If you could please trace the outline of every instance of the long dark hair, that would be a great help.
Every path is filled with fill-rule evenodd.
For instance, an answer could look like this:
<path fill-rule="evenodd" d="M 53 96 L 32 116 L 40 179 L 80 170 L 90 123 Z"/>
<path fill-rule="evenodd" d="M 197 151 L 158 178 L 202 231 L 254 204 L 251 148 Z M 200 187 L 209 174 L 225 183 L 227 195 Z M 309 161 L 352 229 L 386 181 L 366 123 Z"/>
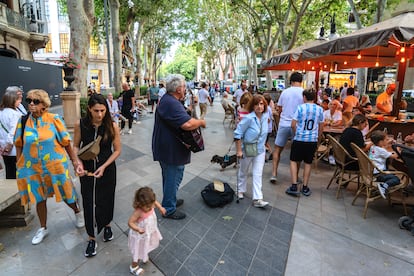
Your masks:
<path fill-rule="evenodd" d="M 113 127 L 113 122 L 110 113 L 108 105 L 106 99 L 100 94 L 93 94 L 89 97 L 88 104 L 87 115 L 86 117 L 89 124 L 92 125 L 92 115 L 89 109 L 90 108 L 97 104 L 101 104 L 105 106 L 106 110 L 102 123 L 104 127 L 105 131 L 103 138 L 104 141 L 108 139 L 108 135 L 113 141 L 115 136 L 115 131 Z"/>

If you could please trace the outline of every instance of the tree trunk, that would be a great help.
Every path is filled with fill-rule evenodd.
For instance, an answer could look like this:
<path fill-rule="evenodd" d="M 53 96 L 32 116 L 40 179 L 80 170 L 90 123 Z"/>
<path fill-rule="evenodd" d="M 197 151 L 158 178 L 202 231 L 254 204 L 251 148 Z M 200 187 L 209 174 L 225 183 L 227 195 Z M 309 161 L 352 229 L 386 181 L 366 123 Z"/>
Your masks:
<path fill-rule="evenodd" d="M 70 53 L 73 54 L 73 58 L 81 67 L 74 72 L 75 78 L 73 85 L 76 91 L 79 91 L 84 98 L 87 94 L 87 80 L 88 66 L 90 42 L 91 34 L 95 19 L 94 12 L 94 4 L 93 0 L 85 0 L 81 2 L 74 0 L 67 0 L 67 9 L 70 25 Z"/>
<path fill-rule="evenodd" d="M 115 91 L 122 91 L 121 85 L 122 75 L 122 54 L 121 45 L 123 41 L 123 37 L 120 31 L 119 15 L 119 11 L 120 5 L 119 0 L 109 0 L 109 4 L 111 19 L 111 30 L 113 50 L 113 58 L 114 70 L 113 74 L 114 78 L 114 85 Z"/>
<path fill-rule="evenodd" d="M 138 83 L 135 85 L 138 85 L 140 87 L 142 84 L 142 74 L 141 70 L 142 66 L 141 49 L 142 45 L 142 35 L 144 24 L 141 22 L 138 23 L 138 28 L 135 39 L 136 48 L 136 62 L 137 60 L 136 66 L 136 70 L 135 74 L 138 79 Z"/>

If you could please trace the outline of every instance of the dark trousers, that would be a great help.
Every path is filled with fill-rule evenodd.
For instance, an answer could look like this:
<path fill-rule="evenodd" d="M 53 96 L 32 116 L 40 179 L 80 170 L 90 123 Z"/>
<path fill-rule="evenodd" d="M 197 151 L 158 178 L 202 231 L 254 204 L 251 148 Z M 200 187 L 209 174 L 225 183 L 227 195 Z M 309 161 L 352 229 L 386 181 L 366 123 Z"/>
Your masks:
<path fill-rule="evenodd" d="M 6 175 L 6 179 L 16 179 L 16 156 L 9 156 L 3 155 L 3 159 L 5 166 Z"/>
<path fill-rule="evenodd" d="M 113 218 L 116 181 L 105 181 L 105 175 L 99 179 L 95 179 L 92 177 L 87 176 L 81 177 L 81 189 L 83 206 L 84 210 L 85 226 L 87 233 L 90 237 L 95 237 L 94 225 L 95 227 L 94 219 L 96 220 L 97 232 L 99 234 L 103 228 L 111 222 Z M 95 201 L 94 198 L 94 185 L 95 187 Z M 94 208 L 95 210 L 95 218 L 94 215 Z"/>
<path fill-rule="evenodd" d="M 130 111 L 129 110 L 127 111 L 123 110 L 122 113 L 123 116 L 127 119 L 128 119 L 128 125 L 129 129 L 132 129 L 133 119 L 133 117 Z M 123 120 L 121 120 L 121 129 L 124 129 L 125 125 L 125 121 Z"/>
<path fill-rule="evenodd" d="M 395 175 L 391 174 L 378 174 L 376 180 L 376 181 L 385 183 L 390 187 L 397 185 L 400 183 L 400 179 Z"/>

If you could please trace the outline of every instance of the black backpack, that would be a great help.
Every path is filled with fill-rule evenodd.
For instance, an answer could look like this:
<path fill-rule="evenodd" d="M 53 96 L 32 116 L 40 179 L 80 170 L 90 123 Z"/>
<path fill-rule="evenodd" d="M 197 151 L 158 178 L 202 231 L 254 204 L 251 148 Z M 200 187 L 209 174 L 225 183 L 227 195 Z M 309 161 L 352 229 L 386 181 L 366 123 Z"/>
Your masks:
<path fill-rule="evenodd" d="M 201 195 L 205 203 L 210 207 L 222 207 L 227 204 L 233 201 L 234 195 L 234 190 L 227 184 L 229 183 L 223 183 L 224 185 L 224 191 L 222 192 L 216 191 L 214 187 L 214 183 L 210 183 L 201 191 Z"/>

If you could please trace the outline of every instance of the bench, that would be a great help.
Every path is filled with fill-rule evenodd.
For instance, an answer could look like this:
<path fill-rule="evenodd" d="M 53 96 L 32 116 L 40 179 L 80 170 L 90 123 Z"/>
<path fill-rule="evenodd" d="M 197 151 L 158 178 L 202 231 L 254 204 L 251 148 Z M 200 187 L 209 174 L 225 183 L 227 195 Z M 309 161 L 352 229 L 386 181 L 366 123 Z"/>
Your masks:
<path fill-rule="evenodd" d="M 29 222 L 33 219 L 33 215 L 29 211 L 28 205 L 24 206 L 21 206 L 20 197 L 17 186 L 17 181 L 14 179 L 0 179 L 0 226 L 3 227 L 27 226 Z"/>

